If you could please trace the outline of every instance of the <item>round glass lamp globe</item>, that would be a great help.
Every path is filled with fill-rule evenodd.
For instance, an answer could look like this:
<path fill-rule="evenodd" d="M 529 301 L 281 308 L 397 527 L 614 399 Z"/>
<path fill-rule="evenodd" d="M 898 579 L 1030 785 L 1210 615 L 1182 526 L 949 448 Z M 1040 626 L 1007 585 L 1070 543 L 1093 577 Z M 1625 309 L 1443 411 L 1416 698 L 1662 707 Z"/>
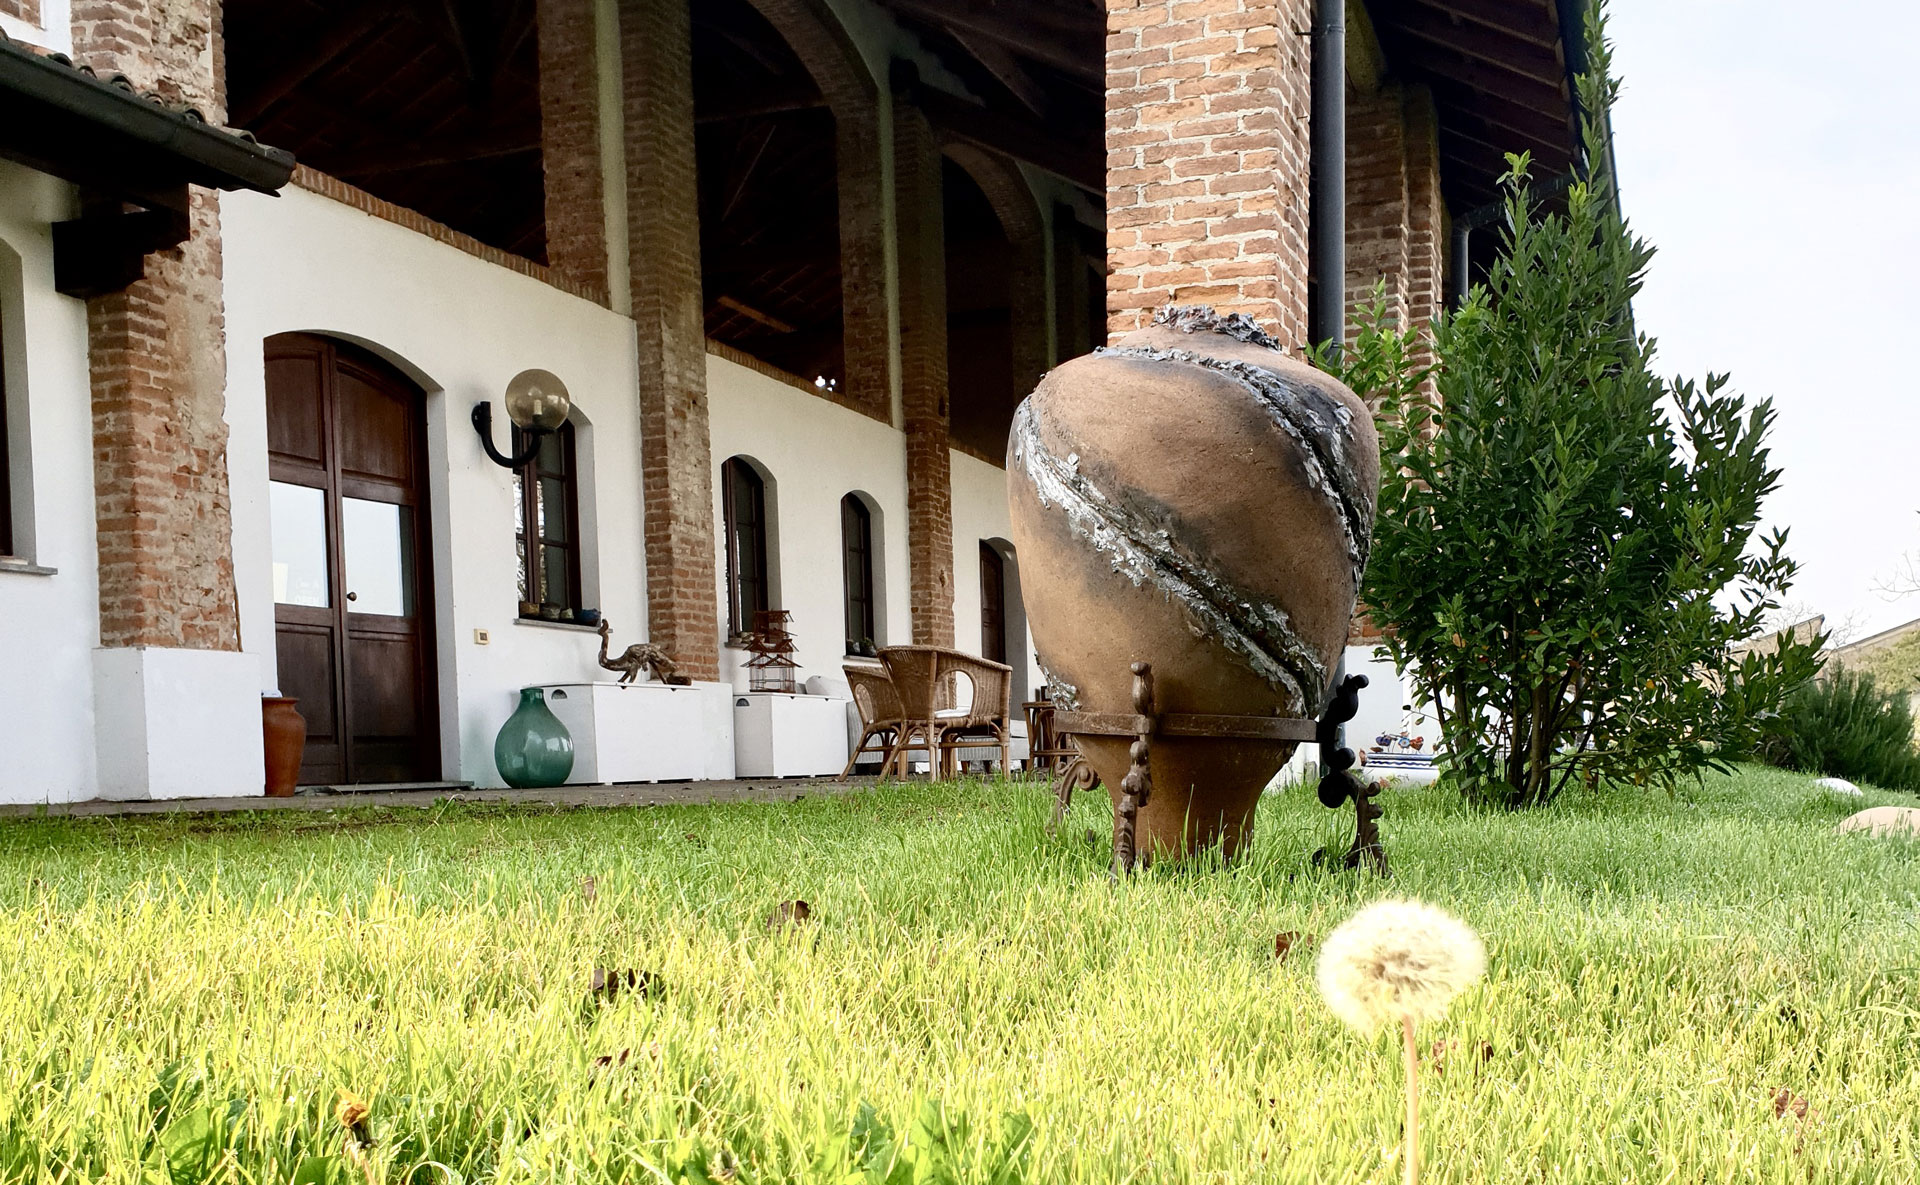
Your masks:
<path fill-rule="evenodd" d="M 529 369 L 521 372 L 508 383 L 503 402 L 511 421 L 522 430 L 555 431 L 566 422 L 571 406 L 570 396 L 563 382 L 550 372 L 540 369 Z"/>

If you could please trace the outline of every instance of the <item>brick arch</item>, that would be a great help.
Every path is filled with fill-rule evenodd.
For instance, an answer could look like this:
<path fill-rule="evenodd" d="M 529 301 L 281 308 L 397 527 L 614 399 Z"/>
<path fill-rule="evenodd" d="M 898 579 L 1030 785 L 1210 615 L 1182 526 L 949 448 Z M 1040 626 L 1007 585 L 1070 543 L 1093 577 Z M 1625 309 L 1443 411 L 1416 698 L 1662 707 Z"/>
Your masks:
<path fill-rule="evenodd" d="M 880 163 L 881 127 L 878 83 L 847 31 L 824 0 L 749 0 L 803 61 L 834 115 L 842 281 L 843 351 L 846 380 L 844 400 L 877 419 L 890 420 L 892 413 L 882 183 Z"/>
<path fill-rule="evenodd" d="M 942 146 L 944 154 L 967 172 L 984 193 L 1013 249 L 1013 262 L 1009 279 L 1013 332 L 1013 382 L 1022 393 L 1032 390 L 1048 367 L 1046 268 L 1046 231 L 1038 201 L 1017 164 L 1005 156 L 968 141 L 954 140 Z"/>

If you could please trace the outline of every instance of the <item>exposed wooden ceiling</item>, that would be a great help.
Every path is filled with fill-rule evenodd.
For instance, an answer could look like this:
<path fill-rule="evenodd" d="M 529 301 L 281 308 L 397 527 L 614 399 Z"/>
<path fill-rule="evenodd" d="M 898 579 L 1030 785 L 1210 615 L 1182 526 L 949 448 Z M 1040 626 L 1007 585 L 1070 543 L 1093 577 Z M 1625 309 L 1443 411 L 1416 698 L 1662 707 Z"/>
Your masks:
<path fill-rule="evenodd" d="M 510 252 L 545 262 L 543 183 L 539 145 L 538 66 L 534 0 L 223 0 L 231 123 L 293 152 L 300 161 Z"/>
<path fill-rule="evenodd" d="M 812 76 L 785 41 L 747 0 L 702 0 L 693 6 L 693 65 L 706 333 L 802 378 L 843 382 L 841 279 L 834 121 Z"/>
<path fill-rule="evenodd" d="M 1443 187 L 1456 215 L 1497 200 L 1507 152 L 1530 151 L 1540 178 L 1566 172 L 1573 165 L 1578 140 L 1560 24 L 1553 0 L 1372 0 L 1368 8 L 1393 75 L 1431 88 L 1438 116 Z"/>

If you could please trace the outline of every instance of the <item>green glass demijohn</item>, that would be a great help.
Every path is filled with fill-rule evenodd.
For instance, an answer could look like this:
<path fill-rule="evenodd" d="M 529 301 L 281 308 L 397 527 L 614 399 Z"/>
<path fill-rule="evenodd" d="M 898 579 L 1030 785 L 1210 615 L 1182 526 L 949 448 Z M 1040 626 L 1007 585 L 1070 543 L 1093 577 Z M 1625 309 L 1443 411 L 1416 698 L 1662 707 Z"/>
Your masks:
<path fill-rule="evenodd" d="M 494 748 L 496 766 L 507 785 L 514 788 L 546 788 L 562 785 L 571 773 L 574 761 L 574 746 L 569 730 L 548 708 L 542 688 L 528 687 L 521 690 L 519 706 L 498 732 Z"/>

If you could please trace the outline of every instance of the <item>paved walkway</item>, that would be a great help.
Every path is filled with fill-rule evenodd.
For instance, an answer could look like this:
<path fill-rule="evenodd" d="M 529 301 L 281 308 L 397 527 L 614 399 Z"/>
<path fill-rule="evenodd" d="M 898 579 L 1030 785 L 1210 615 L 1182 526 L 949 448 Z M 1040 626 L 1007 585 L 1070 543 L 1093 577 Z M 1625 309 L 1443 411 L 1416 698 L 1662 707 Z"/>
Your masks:
<path fill-rule="evenodd" d="M 742 802 L 793 802 L 809 796 L 837 795 L 872 786 L 877 780 L 869 775 L 839 782 L 829 778 L 804 778 L 571 786 L 540 790 L 476 789 L 466 785 L 450 784 L 419 788 L 382 788 L 351 792 L 302 793 L 290 798 L 245 797 L 133 801 L 93 800 L 75 803 L 0 805 L 0 817 L 43 816 L 63 817 L 206 813 L 258 810 L 318 811 L 362 807 L 428 807 L 440 801 L 591 807 L 720 804 Z"/>

